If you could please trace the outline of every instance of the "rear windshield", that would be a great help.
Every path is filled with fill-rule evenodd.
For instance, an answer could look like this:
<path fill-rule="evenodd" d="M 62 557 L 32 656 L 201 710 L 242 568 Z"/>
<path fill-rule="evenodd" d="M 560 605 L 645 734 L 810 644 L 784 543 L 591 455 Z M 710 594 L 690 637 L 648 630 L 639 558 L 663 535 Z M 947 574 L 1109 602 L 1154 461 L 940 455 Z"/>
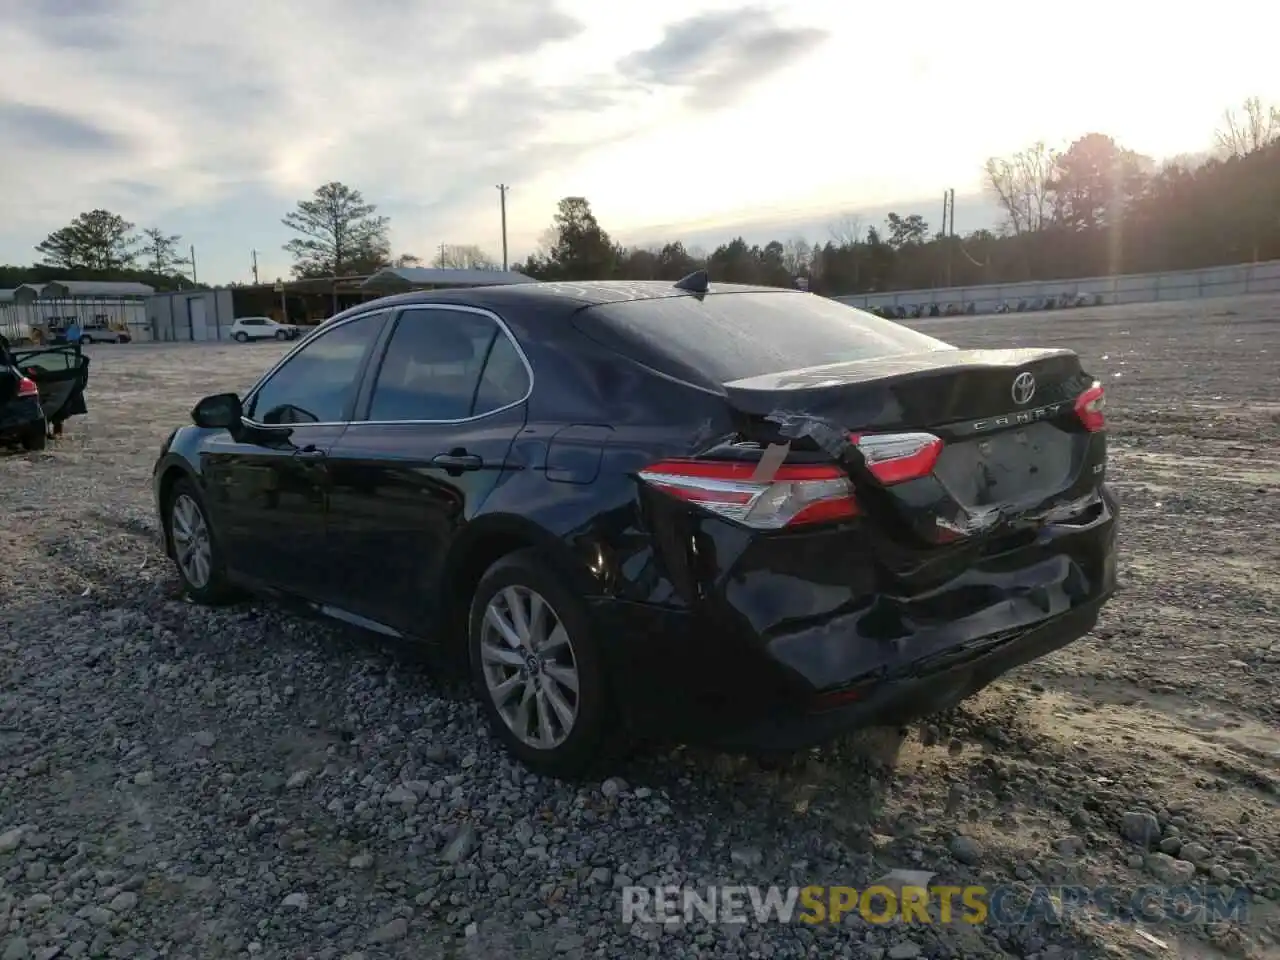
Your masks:
<path fill-rule="evenodd" d="M 949 349 L 954 347 L 893 322 L 824 297 L 782 290 L 766 292 L 712 294 L 702 299 L 692 296 L 630 301 L 601 305 L 580 314 L 579 326 L 594 339 L 670 375 L 721 384 L 750 377 L 835 363 L 879 358 Z"/>

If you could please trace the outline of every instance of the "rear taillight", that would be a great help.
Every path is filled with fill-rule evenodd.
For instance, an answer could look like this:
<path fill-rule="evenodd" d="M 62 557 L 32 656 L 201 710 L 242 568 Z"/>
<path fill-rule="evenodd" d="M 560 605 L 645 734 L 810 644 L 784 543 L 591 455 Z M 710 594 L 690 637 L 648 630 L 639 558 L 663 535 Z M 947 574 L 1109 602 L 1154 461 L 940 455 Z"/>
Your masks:
<path fill-rule="evenodd" d="M 18 382 L 18 397 L 38 397 L 38 386 L 34 381 L 26 377 L 21 377 Z"/>
<path fill-rule="evenodd" d="M 932 434 L 921 432 L 860 435 L 852 436 L 870 472 L 883 485 L 892 485 L 930 475 L 943 448 L 943 442 Z"/>
<path fill-rule="evenodd" d="M 1095 432 L 1105 429 L 1105 395 L 1103 386 L 1095 381 L 1094 384 L 1077 398 L 1074 408 L 1077 415 L 1084 426 L 1091 432 Z"/>
<path fill-rule="evenodd" d="M 758 477 L 758 463 L 703 460 L 666 460 L 640 472 L 640 478 L 655 487 L 720 516 L 757 529 L 775 529 L 851 518 L 859 514 L 853 484 L 846 472 L 834 464 L 782 464 L 771 478 Z M 873 476 L 883 485 L 897 484 L 931 474 L 944 443 L 932 434 L 915 432 L 896 434 L 851 435 Z"/>
<path fill-rule="evenodd" d="M 640 478 L 652 486 L 717 515 L 756 529 L 777 529 L 850 518 L 858 513 L 852 483 L 844 472 L 835 465 L 782 465 L 770 481 L 754 479 L 757 464 L 737 462 L 665 460 L 639 472 Z"/>

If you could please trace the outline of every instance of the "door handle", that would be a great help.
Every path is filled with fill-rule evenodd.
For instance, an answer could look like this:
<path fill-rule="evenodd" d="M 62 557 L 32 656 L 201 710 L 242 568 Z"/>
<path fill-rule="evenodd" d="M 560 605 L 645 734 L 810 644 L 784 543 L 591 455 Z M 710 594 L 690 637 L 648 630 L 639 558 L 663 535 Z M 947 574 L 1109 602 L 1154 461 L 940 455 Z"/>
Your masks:
<path fill-rule="evenodd" d="M 440 454 L 432 458 L 432 465 L 444 468 L 451 472 L 480 470 L 484 464 L 480 456 L 468 453 L 463 449 L 457 449 L 445 454 Z"/>

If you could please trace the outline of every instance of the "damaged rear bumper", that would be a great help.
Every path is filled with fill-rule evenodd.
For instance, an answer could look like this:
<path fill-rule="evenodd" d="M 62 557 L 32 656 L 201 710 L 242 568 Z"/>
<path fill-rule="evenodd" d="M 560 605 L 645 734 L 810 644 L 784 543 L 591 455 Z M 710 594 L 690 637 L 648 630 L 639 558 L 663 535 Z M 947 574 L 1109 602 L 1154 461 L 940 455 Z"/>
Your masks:
<path fill-rule="evenodd" d="M 1060 649 L 1088 633 L 1096 623 L 1101 608 L 1109 597 L 1103 597 L 1027 629 L 976 641 L 962 649 L 952 649 L 932 662 L 922 661 L 895 675 L 869 680 L 841 691 L 849 699 L 839 706 L 802 712 L 790 711 L 772 713 L 742 727 L 717 732 L 709 742 L 724 749 L 794 751 L 818 745 L 860 728 L 904 724 L 951 708 L 1011 670 Z"/>
<path fill-rule="evenodd" d="M 640 736 L 742 750 L 785 751 L 816 745 L 861 727 L 899 724 L 951 708 L 1009 670 L 1057 650 L 1086 634 L 1116 590 L 1116 502 L 1105 489 L 1101 505 L 1073 523 L 1051 524 L 987 542 L 980 557 L 957 555 L 957 569 L 931 589 L 884 592 L 881 565 L 891 560 L 886 542 L 862 539 L 847 527 L 799 538 L 774 538 L 762 548 L 729 525 L 704 523 L 699 557 L 733 558 L 728 574 L 713 582 L 680 584 L 683 595 L 703 593 L 701 603 L 658 603 L 599 598 L 592 602 L 613 694 L 629 727 Z"/>

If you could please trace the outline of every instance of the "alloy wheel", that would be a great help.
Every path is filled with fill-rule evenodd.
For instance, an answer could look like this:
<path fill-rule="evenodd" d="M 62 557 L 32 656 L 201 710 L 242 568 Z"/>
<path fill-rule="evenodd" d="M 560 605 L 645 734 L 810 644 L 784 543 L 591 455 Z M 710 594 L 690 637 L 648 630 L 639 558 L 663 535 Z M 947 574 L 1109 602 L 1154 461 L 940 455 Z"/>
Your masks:
<path fill-rule="evenodd" d="M 537 750 L 550 750 L 562 745 L 572 731 L 579 711 L 579 673 L 571 639 L 562 622 L 542 595 L 527 587 L 512 584 L 497 592 L 485 608 L 479 645 L 480 658 L 487 690 L 498 712 L 512 733 L 524 744 Z"/>
<path fill-rule="evenodd" d="M 175 499 L 171 513 L 171 532 L 178 564 L 189 584 L 197 589 L 201 589 L 208 585 L 212 572 L 212 547 L 207 524 L 201 509 L 194 499 L 184 493 Z"/>

